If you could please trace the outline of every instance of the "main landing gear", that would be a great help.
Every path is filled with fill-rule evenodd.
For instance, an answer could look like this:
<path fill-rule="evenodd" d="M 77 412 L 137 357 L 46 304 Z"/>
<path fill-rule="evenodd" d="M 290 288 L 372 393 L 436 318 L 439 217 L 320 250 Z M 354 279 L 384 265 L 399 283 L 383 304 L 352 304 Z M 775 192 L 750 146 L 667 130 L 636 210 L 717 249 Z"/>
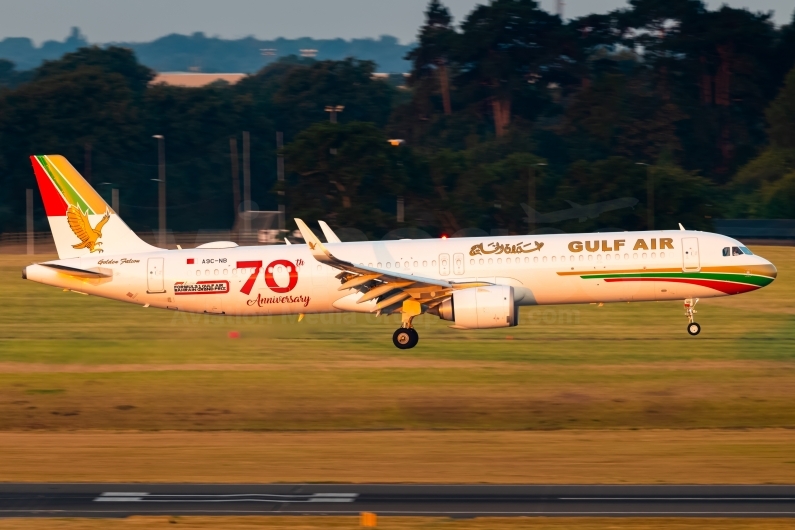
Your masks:
<path fill-rule="evenodd" d="M 701 330 L 701 326 L 694 321 L 694 315 L 696 312 L 695 307 L 699 300 L 698 298 L 694 299 L 685 299 L 684 302 L 685 314 L 688 318 L 689 322 L 687 329 L 688 333 L 692 336 L 695 336 L 699 334 Z"/>
<path fill-rule="evenodd" d="M 402 323 L 401 327 L 394 332 L 393 337 L 393 342 L 396 347 L 400 349 L 410 349 L 416 346 L 419 340 L 418 332 L 413 327 L 412 323 L 414 318 L 422 313 L 422 308 L 418 301 L 412 300 L 405 300 L 402 305 L 401 318 Z"/>
<path fill-rule="evenodd" d="M 397 329 L 393 335 L 393 342 L 396 347 L 400 349 L 410 349 L 417 345 L 419 338 L 417 331 L 413 328 L 406 328 L 402 327 Z"/>

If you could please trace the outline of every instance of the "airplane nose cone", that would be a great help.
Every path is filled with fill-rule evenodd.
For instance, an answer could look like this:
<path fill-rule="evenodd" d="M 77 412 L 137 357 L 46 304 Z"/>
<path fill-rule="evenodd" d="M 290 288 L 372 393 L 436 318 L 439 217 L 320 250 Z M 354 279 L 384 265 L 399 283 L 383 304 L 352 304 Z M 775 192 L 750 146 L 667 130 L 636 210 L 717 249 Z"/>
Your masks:
<path fill-rule="evenodd" d="M 771 279 L 775 280 L 777 276 L 777 270 L 776 268 L 772 263 L 768 261 L 765 267 Z"/>

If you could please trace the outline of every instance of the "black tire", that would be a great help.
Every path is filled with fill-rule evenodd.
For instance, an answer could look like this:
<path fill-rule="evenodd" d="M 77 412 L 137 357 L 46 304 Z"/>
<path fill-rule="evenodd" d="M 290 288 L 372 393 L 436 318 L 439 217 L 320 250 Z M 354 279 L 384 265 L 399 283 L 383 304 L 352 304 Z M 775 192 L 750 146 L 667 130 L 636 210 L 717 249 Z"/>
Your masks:
<path fill-rule="evenodd" d="M 688 332 L 691 336 L 695 336 L 699 334 L 701 330 L 701 326 L 697 323 L 693 322 L 693 323 L 688 324 L 687 330 Z"/>
<path fill-rule="evenodd" d="M 419 338 L 418 332 L 413 328 L 409 328 L 408 331 L 410 332 L 411 336 L 410 348 L 414 347 L 418 344 Z"/>
<path fill-rule="evenodd" d="M 415 336 L 417 332 L 411 333 L 415 330 L 407 328 L 399 328 L 394 332 L 393 337 L 393 343 L 397 348 L 402 349 L 409 349 L 413 347 L 416 343 Z"/>

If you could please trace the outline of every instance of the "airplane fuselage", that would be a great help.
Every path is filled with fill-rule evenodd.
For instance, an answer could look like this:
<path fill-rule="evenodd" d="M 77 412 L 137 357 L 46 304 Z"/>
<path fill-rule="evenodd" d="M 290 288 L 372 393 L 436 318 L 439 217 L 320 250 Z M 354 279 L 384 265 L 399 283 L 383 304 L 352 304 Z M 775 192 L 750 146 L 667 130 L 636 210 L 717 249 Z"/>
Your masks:
<path fill-rule="evenodd" d="M 474 282 L 513 286 L 516 305 L 539 305 L 694 299 L 738 294 L 763 287 L 775 279 L 776 268 L 762 257 L 745 253 L 733 254 L 731 248 L 743 248 L 739 242 L 721 235 L 691 231 L 653 231 L 385 241 L 325 244 L 336 257 L 363 266 L 457 283 Z M 92 253 L 84 257 L 58 260 L 25 268 L 26 279 L 83 293 L 158 308 L 199 313 L 235 315 L 273 315 L 346 311 L 373 312 L 374 301 L 357 305 L 358 292 L 340 291 L 339 270 L 317 262 L 306 244 L 247 247 L 203 248 L 109 255 Z M 69 268 L 95 272 L 99 277 L 76 277 Z M 69 269 L 51 268 L 51 264 Z"/>

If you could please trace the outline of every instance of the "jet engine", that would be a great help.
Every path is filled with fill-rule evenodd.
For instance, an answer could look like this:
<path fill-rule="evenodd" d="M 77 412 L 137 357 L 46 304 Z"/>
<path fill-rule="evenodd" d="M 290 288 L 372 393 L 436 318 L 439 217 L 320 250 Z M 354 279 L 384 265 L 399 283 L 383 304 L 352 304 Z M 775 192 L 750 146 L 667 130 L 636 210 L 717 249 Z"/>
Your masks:
<path fill-rule="evenodd" d="M 518 322 L 518 313 L 514 300 L 514 290 L 512 286 L 500 285 L 491 285 L 480 287 L 475 287 L 454 291 L 453 296 L 429 312 L 438 315 L 441 319 L 454 322 L 456 328 L 465 329 L 479 329 L 509 327 L 516 326 Z"/>

